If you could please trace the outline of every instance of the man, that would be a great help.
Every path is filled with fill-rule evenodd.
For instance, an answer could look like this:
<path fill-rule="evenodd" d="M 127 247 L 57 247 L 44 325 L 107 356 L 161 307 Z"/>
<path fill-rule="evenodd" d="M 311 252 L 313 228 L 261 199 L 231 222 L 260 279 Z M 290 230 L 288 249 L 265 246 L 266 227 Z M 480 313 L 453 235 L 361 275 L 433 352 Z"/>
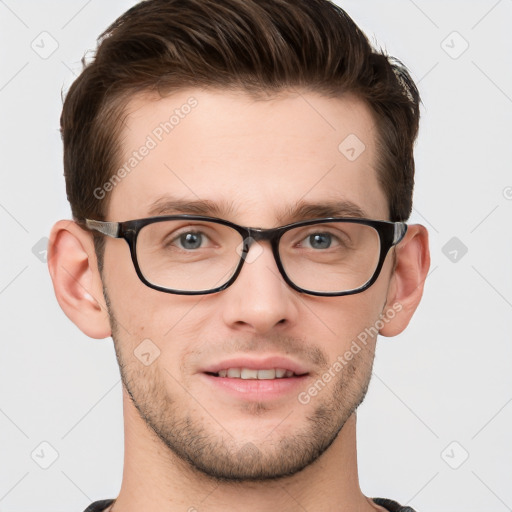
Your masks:
<path fill-rule="evenodd" d="M 87 65 L 67 94 L 61 120 L 67 190 L 74 221 L 59 221 L 51 231 L 49 265 L 57 298 L 66 315 L 90 338 L 113 338 L 123 384 L 125 459 L 122 487 L 116 500 L 96 501 L 86 511 L 133 512 L 244 510 L 294 512 L 412 511 L 391 500 L 365 497 L 359 487 L 356 454 L 356 409 L 364 398 L 370 379 L 377 335 L 393 336 L 403 331 L 419 303 L 429 265 L 428 238 L 424 226 L 404 224 L 411 211 L 414 168 L 413 149 L 419 122 L 419 95 L 406 70 L 399 63 L 372 49 L 364 35 L 342 10 L 326 0 L 147 0 L 131 8 L 102 35 L 94 61 Z"/>

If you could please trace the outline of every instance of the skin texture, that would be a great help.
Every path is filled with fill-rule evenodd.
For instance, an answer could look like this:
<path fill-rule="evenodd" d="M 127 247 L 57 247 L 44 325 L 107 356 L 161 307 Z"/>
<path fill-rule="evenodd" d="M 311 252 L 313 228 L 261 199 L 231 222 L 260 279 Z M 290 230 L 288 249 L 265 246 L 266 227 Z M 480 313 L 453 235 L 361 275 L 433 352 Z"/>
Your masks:
<path fill-rule="evenodd" d="M 420 300 L 429 264 L 427 231 L 421 225 L 410 226 L 405 239 L 389 253 L 377 282 L 363 293 L 344 297 L 315 297 L 296 292 L 282 280 L 268 244 L 261 243 L 261 252 L 253 262 L 245 264 L 235 284 L 221 292 L 202 296 L 182 296 L 162 293 L 145 286 L 136 275 L 125 240 L 106 239 L 103 277 L 98 271 L 91 235 L 70 221 L 60 221 L 53 229 L 50 241 L 49 264 L 57 298 L 66 314 L 82 331 L 93 338 L 113 337 L 124 385 L 125 461 L 122 488 L 112 510 L 131 512 L 142 508 L 155 511 L 193 510 L 213 512 L 223 510 L 255 511 L 268 510 L 360 511 L 381 510 L 360 492 L 357 473 L 355 411 L 365 395 L 371 375 L 376 339 L 370 336 L 359 352 L 306 404 L 300 403 L 295 391 L 271 400 L 236 397 L 209 385 L 201 371 L 208 365 L 233 356 L 284 355 L 306 367 L 308 375 L 299 391 L 308 390 L 349 348 L 358 335 L 394 308 L 400 310 L 379 330 L 382 336 L 395 336 L 406 327 Z M 367 106 L 350 96 L 332 100 L 309 92 L 288 91 L 272 98 L 256 100 L 242 92 L 184 90 L 162 99 L 139 95 L 130 101 L 122 135 L 123 165 L 169 115 L 193 96 L 198 104 L 109 192 L 107 220 L 120 221 L 147 217 L 164 196 L 190 201 L 207 200 L 224 209 L 209 213 L 246 226 L 268 228 L 299 220 L 287 214 L 300 202 L 350 201 L 363 210 L 367 218 L 389 220 L 388 204 L 375 175 L 375 126 Z M 357 160 L 350 161 L 337 148 L 349 134 L 355 134 L 366 146 Z M 133 354 L 142 341 L 149 338 L 160 354 L 147 367 Z M 396 251 L 396 265 L 393 269 L 392 251 Z"/>

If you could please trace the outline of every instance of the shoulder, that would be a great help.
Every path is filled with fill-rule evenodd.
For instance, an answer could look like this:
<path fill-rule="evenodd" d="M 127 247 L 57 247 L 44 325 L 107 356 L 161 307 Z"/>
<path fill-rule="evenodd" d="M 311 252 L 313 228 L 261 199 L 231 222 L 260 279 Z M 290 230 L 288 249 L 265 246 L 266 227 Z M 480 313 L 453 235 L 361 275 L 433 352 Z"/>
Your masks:
<path fill-rule="evenodd" d="M 389 499 L 377 498 L 372 498 L 373 502 L 378 505 L 382 507 L 386 510 L 390 512 L 416 512 L 410 507 L 406 506 L 402 506 L 395 501 Z"/>
<path fill-rule="evenodd" d="M 108 499 L 106 500 L 102 500 L 94 502 L 86 508 L 84 512 L 104 512 L 104 510 L 112 504 L 114 500 L 112 499 Z"/>

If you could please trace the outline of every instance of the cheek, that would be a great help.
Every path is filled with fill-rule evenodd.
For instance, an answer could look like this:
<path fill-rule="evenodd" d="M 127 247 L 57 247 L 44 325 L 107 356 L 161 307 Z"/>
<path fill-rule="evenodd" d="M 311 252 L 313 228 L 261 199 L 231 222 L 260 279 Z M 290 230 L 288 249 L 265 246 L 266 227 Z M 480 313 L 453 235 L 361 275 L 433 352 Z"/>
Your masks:
<path fill-rule="evenodd" d="M 137 304 L 143 297 L 145 292 L 144 288 L 147 288 L 139 279 L 132 261 L 128 244 L 122 239 L 114 240 L 108 239 L 106 244 L 104 256 L 103 283 L 107 290 L 112 303 L 116 304 L 115 310 L 117 315 L 123 314 L 127 307 L 131 304 Z"/>
<path fill-rule="evenodd" d="M 355 340 L 364 338 L 367 345 L 372 348 L 376 342 L 375 330 L 385 303 L 387 286 L 383 286 L 376 282 L 371 288 L 362 293 L 344 297 L 330 298 L 311 304 L 309 309 L 313 313 L 311 318 L 305 322 L 309 331 L 309 338 L 322 345 L 327 352 L 330 360 L 334 360 L 348 349 Z M 322 334 L 320 338 L 318 328 L 321 328 Z"/>
<path fill-rule="evenodd" d="M 152 289 L 145 285 L 138 277 L 129 252 L 128 246 L 123 240 L 115 240 L 111 245 L 106 247 L 104 263 L 103 279 L 113 312 L 118 323 L 119 334 L 124 338 L 133 338 L 134 342 L 148 338 L 158 340 L 162 339 L 176 321 L 173 317 L 179 315 L 181 311 L 179 305 L 176 304 L 176 297 Z"/>
<path fill-rule="evenodd" d="M 152 364 L 156 360 L 156 366 L 167 371 L 173 376 L 178 377 L 182 372 L 181 354 L 189 349 L 191 345 L 204 337 L 203 331 L 210 325 L 205 315 L 199 316 L 202 309 L 198 304 L 202 297 L 183 296 L 164 293 L 150 288 L 140 281 L 130 259 L 128 263 L 112 251 L 109 259 L 105 259 L 104 282 L 115 322 L 114 336 L 125 361 L 132 361 L 136 368 L 139 364 L 135 358 L 144 364 Z"/>

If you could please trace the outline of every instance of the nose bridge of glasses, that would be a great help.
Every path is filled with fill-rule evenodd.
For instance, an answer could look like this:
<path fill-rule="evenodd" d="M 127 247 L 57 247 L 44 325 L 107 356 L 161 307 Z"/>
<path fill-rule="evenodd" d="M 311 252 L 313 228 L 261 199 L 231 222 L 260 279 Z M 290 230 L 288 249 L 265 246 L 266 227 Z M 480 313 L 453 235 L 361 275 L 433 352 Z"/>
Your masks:
<path fill-rule="evenodd" d="M 279 228 L 247 228 L 247 235 L 244 239 L 244 249 L 246 253 L 255 242 L 266 242 L 268 241 L 273 251 L 277 245 L 277 241 L 279 236 L 280 230 Z"/>
<path fill-rule="evenodd" d="M 279 228 L 271 228 L 267 229 L 257 228 L 245 228 L 245 231 L 242 236 L 244 237 L 242 243 L 237 250 L 240 257 L 247 262 L 251 263 L 261 255 L 264 251 L 266 246 L 270 248 L 273 255 L 274 259 L 279 259 L 277 246 L 279 235 Z"/>

